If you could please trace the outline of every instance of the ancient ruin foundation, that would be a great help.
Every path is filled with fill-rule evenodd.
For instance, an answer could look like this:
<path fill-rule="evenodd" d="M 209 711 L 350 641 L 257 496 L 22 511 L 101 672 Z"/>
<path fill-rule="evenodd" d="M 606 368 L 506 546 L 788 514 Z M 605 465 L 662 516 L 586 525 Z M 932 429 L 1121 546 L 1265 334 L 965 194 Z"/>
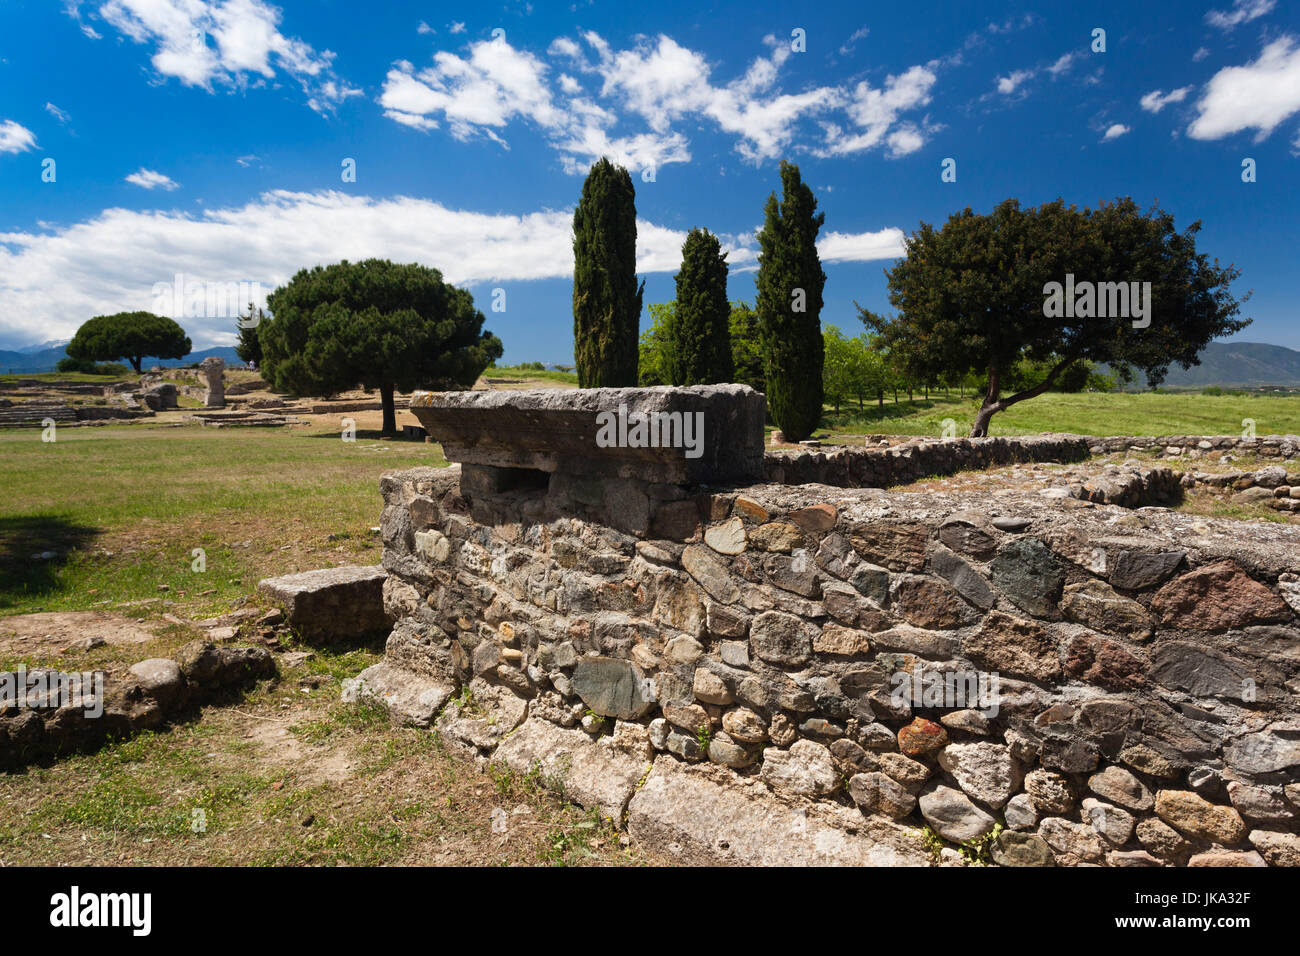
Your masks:
<path fill-rule="evenodd" d="M 1082 461 L 1098 440 L 1061 437 L 924 442 L 925 450 L 762 457 L 762 398 L 744 388 L 725 387 L 417 395 L 411 408 L 458 466 L 409 470 L 383 478 L 384 597 L 394 626 L 384 660 L 346 685 L 347 698 L 383 704 L 400 721 L 432 727 L 467 755 L 541 778 L 626 827 L 633 839 L 681 862 L 934 864 L 986 858 L 1001 865 L 1294 865 L 1300 862 L 1300 714 L 1300 527 L 1233 521 L 1016 491 L 900 493 L 877 487 L 903 475 L 1008 461 Z M 702 412 L 705 452 L 687 460 L 681 448 L 598 448 L 599 413 Z M 1275 460 L 1294 473 L 1295 441 L 1272 439 Z"/>

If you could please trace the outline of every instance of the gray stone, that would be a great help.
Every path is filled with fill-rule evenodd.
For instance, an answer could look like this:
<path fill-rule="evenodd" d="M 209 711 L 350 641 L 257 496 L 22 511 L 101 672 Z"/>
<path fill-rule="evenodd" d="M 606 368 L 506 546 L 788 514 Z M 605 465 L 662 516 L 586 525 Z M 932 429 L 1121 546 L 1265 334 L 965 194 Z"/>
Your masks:
<path fill-rule="evenodd" d="M 1109 579 L 1112 585 L 1127 590 L 1141 590 L 1162 583 L 1174 574 L 1186 555 L 1184 551 L 1155 552 L 1121 551 L 1109 555 L 1108 565 Z"/>
<path fill-rule="evenodd" d="M 384 606 L 383 588 L 388 573 L 381 565 L 335 567 L 260 580 L 257 591 L 284 609 L 288 624 L 299 638 L 309 641 L 336 642 L 360 640 L 388 629 L 390 625 Z"/>
<path fill-rule="evenodd" d="M 936 550 L 931 556 L 931 565 L 935 572 L 945 578 L 963 598 L 980 608 L 992 608 L 997 597 L 983 577 L 966 562 L 956 555 L 946 550 Z"/>
<path fill-rule="evenodd" d="M 864 817 L 860 811 L 827 803 L 791 806 L 755 782 L 736 777 L 731 771 L 711 765 L 686 766 L 661 755 L 644 784 L 633 796 L 628 812 L 628 832 L 637 844 L 682 865 L 889 866 L 931 866 L 930 856 L 905 827 L 877 816 Z"/>
<path fill-rule="evenodd" d="M 1300 765 L 1300 735 L 1290 731 L 1285 737 L 1280 733 L 1265 731 L 1246 735 L 1234 741 L 1225 748 L 1224 757 L 1228 765 L 1242 772 L 1255 774 L 1279 771 Z"/>
<path fill-rule="evenodd" d="M 740 746 L 728 735 L 724 732 L 719 732 L 710 739 L 707 751 L 708 758 L 713 762 L 735 769 L 741 769 L 750 765 L 755 761 L 756 755 L 751 751 Z"/>
<path fill-rule="evenodd" d="M 805 796 L 824 796 L 838 789 L 841 781 L 830 752 L 825 746 L 809 740 L 796 740 L 787 751 L 768 747 L 764 752 L 760 778 L 774 788 Z"/>
<path fill-rule="evenodd" d="M 1100 772 L 1092 775 L 1088 781 L 1089 789 L 1100 797 L 1131 810 L 1146 811 L 1154 808 L 1154 797 L 1150 790 L 1134 775 L 1121 767 L 1110 765 Z"/>
<path fill-rule="evenodd" d="M 1004 817 L 1007 827 L 1013 830 L 1030 830 L 1035 829 L 1039 821 L 1038 813 L 1028 795 L 1022 793 L 1014 796 L 1008 801 L 1004 809 Z"/>
<path fill-rule="evenodd" d="M 1104 857 L 1105 848 L 1098 834 L 1089 826 L 1056 817 L 1049 817 L 1040 822 L 1038 834 L 1054 852 L 1058 863 L 1067 866 L 1075 866 L 1081 863 L 1101 863 Z"/>
<path fill-rule="evenodd" d="M 1111 845 L 1117 847 L 1123 846 L 1132 837 L 1136 820 L 1132 814 L 1116 806 L 1089 797 L 1082 800 L 1082 811 L 1084 820 Z"/>
<path fill-rule="evenodd" d="M 683 552 L 681 561 L 683 567 L 711 597 L 726 604 L 734 603 L 740 600 L 741 592 L 735 581 L 730 576 L 725 564 L 715 556 L 713 552 L 704 546 L 696 545 L 688 545 Z"/>
<path fill-rule="evenodd" d="M 1064 584 L 1064 575 L 1059 563 L 1049 548 L 1035 537 L 1014 539 L 1005 545 L 989 565 L 994 585 L 1005 594 L 1019 607 L 1037 617 L 1053 618 Z"/>
<path fill-rule="evenodd" d="M 848 786 L 849 794 L 855 803 L 868 813 L 880 812 L 894 819 L 900 819 L 910 814 L 917 804 L 917 798 L 900 784 L 885 774 L 878 772 L 857 773 L 850 778 Z"/>
<path fill-rule="evenodd" d="M 962 791 L 937 783 L 921 795 L 919 802 L 921 814 L 939 835 L 953 842 L 961 843 L 977 839 L 992 830 L 996 822 L 993 817 L 978 807 Z"/>
<path fill-rule="evenodd" d="M 720 524 L 708 526 L 704 533 L 704 540 L 707 545 L 723 555 L 738 555 L 746 549 L 747 538 L 743 522 L 738 518 L 734 517 Z"/>
<path fill-rule="evenodd" d="M 384 707 L 393 723 L 422 727 L 430 726 L 439 712 L 454 693 L 454 688 L 448 683 L 395 666 L 385 660 L 364 669 L 356 678 L 344 680 L 342 684 L 342 698 L 344 702 Z"/>
<path fill-rule="evenodd" d="M 593 741 L 582 731 L 562 728 L 541 719 L 529 719 L 501 743 L 491 758 L 491 764 L 508 768 L 521 777 L 537 771 L 544 785 L 586 808 L 599 810 L 603 816 L 619 822 L 638 783 L 647 770 L 647 762 L 617 749 L 605 738 Z"/>
<path fill-rule="evenodd" d="M 750 635 L 750 646 L 754 655 L 763 660 L 783 666 L 794 666 L 806 662 L 811 655 L 812 647 L 810 628 L 796 616 L 778 611 L 769 611 L 756 616 L 751 624 Z"/>
<path fill-rule="evenodd" d="M 993 808 L 1001 808 L 1019 788 L 1022 780 L 1021 768 L 1007 747 L 989 742 L 977 742 L 964 744 L 950 744 L 940 752 L 938 762 L 943 769 L 952 775 L 963 791 L 972 797 Z"/>
<path fill-rule="evenodd" d="M 141 661 L 130 666 L 129 673 L 147 695 L 155 700 L 165 708 L 170 708 L 182 702 L 187 692 L 187 686 L 179 665 L 173 660 L 166 658 L 155 658 Z"/>
<path fill-rule="evenodd" d="M 1246 819 L 1261 821 L 1286 821 L 1294 818 L 1295 813 L 1284 799 L 1280 787 L 1254 786 L 1237 781 L 1230 781 L 1227 786 L 1228 796 L 1234 808 Z"/>
<path fill-rule="evenodd" d="M 997 865 L 1010 867 L 1044 867 L 1054 865 L 1054 856 L 1046 841 L 1037 835 L 1009 830 L 1001 832 L 990 848 L 990 855 Z"/>
<path fill-rule="evenodd" d="M 1061 774 L 1049 770 L 1037 769 L 1026 774 L 1024 781 L 1025 791 L 1034 806 L 1040 814 L 1061 814 L 1068 813 L 1074 808 L 1076 800 L 1068 779 Z"/>
<path fill-rule="evenodd" d="M 689 485 L 758 478 L 762 476 L 764 397 L 746 386 L 728 384 L 686 387 L 496 390 L 414 393 L 409 408 L 450 460 L 488 466 L 606 477 L 632 477 L 644 482 Z M 681 422 L 704 419 L 698 457 L 688 457 L 681 441 L 660 442 L 657 447 L 638 439 L 637 422 L 667 422 L 663 416 L 677 416 L 673 436 L 680 437 Z M 619 418 L 625 423 L 625 440 L 620 440 Z"/>
<path fill-rule="evenodd" d="M 598 714 L 624 720 L 636 720 L 648 713 L 655 707 L 656 699 L 652 682 L 646 678 L 634 663 L 616 658 L 587 656 L 579 660 L 572 676 L 573 689 L 588 707 Z"/>

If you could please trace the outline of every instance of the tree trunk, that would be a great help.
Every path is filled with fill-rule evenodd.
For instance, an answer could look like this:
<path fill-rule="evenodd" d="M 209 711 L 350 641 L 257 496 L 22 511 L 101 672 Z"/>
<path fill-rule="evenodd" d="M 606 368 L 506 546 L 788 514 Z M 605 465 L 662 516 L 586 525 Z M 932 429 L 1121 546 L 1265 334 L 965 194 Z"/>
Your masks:
<path fill-rule="evenodd" d="M 382 420 L 381 437 L 388 438 L 395 437 L 397 431 L 394 398 L 394 385 L 386 384 L 380 387 L 382 406 Z"/>
<path fill-rule="evenodd" d="M 142 364 L 143 356 L 138 357 L 130 357 L 130 361 L 136 373 L 139 374 L 142 372 Z"/>
<path fill-rule="evenodd" d="M 969 437 L 987 437 L 988 427 L 991 417 L 1004 406 L 999 402 L 1000 392 L 1000 375 L 999 370 L 990 367 L 987 390 L 980 409 L 970 431 Z"/>
<path fill-rule="evenodd" d="M 878 391 L 878 406 L 879 410 L 883 412 L 883 404 L 884 406 L 883 397 L 883 389 Z"/>

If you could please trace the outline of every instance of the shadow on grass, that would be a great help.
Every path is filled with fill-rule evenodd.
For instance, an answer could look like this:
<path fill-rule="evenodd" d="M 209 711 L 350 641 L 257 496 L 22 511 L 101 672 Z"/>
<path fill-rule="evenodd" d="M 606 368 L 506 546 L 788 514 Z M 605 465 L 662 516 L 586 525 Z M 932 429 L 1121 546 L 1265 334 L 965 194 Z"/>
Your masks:
<path fill-rule="evenodd" d="M 412 438 L 404 435 L 400 429 L 397 434 L 387 436 L 379 429 L 368 430 L 359 428 L 354 434 L 357 441 L 389 441 L 398 443 L 417 444 L 426 444 L 424 437 Z M 323 439 L 341 441 L 341 431 L 335 431 L 315 432 L 304 437 L 314 439 Z"/>
<path fill-rule="evenodd" d="M 54 594 L 64 587 L 57 574 L 73 552 L 86 546 L 101 533 L 101 529 L 72 523 L 57 515 L 0 516 L 0 611 L 15 606 L 18 598 Z"/>

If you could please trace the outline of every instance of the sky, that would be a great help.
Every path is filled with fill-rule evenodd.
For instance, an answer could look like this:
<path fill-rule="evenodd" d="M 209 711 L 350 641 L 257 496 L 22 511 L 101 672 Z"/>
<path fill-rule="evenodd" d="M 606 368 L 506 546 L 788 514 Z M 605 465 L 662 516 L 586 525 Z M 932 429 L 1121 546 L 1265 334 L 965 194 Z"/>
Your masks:
<path fill-rule="evenodd" d="M 1300 10 L 1282 0 L 1078 4 L 678 3 L 471 3 L 225 0 L 0 0 L 0 349 L 66 340 L 92 315 L 141 309 L 177 316 L 198 349 L 234 343 L 235 297 L 264 298 L 303 267 L 374 256 L 429 265 L 472 292 L 510 362 L 572 363 L 572 214 L 587 168 L 603 155 L 628 167 L 637 189 L 638 271 L 646 281 L 645 305 L 671 300 L 684 235 L 696 225 L 718 233 L 729 253 L 729 298 L 753 302 L 757 239 L 766 197 L 779 186 L 779 161 L 796 162 L 825 214 L 819 248 L 827 278 L 822 322 L 860 333 L 856 305 L 889 312 L 886 272 L 921 222 L 939 224 L 964 207 L 984 212 L 1011 196 L 1030 206 L 1060 197 L 1084 207 L 1125 195 L 1172 212 L 1180 229 L 1199 219 L 1198 250 L 1243 270 L 1233 287 L 1254 323 L 1235 338 L 1300 348 L 1300 188 Z"/>

